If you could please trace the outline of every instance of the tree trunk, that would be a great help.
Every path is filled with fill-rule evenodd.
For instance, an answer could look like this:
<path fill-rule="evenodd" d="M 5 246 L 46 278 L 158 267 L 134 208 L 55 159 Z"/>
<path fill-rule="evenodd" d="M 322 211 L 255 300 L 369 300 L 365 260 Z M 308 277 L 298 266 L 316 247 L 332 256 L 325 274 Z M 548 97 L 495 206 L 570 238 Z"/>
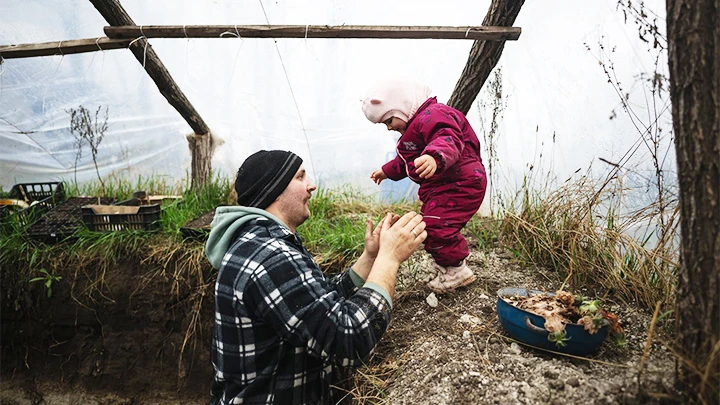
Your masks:
<path fill-rule="evenodd" d="M 667 25 L 669 52 L 670 89 L 678 168 L 680 212 L 681 218 L 681 261 L 676 300 L 677 336 L 681 352 L 685 358 L 681 363 L 678 378 L 679 386 L 690 401 L 708 404 L 720 404 L 720 137 L 720 0 L 667 0 Z"/>
<path fill-rule="evenodd" d="M 160 59 L 146 39 L 142 38 L 135 41 L 129 48 L 136 58 L 143 66 L 147 73 L 155 83 L 161 93 L 166 99 L 182 116 L 196 134 L 196 142 L 190 142 L 190 148 L 192 152 L 192 184 L 194 188 L 209 178 L 211 166 L 212 148 L 202 149 L 205 147 L 200 145 L 211 145 L 210 131 L 207 125 L 176 83 Z M 89 0 L 110 25 L 121 26 L 136 25 L 122 6 L 118 0 Z M 196 155 L 201 149 L 204 154 Z M 200 140 L 204 135 L 207 139 Z M 196 169 L 201 171 L 196 173 Z"/>
<path fill-rule="evenodd" d="M 478 41 L 474 42 L 464 69 L 447 104 L 452 107 L 457 109 L 465 114 L 467 114 L 484 83 L 499 60 L 505 45 L 504 41 Z M 483 21 L 483 26 L 512 26 L 525 0 L 493 0 Z"/>

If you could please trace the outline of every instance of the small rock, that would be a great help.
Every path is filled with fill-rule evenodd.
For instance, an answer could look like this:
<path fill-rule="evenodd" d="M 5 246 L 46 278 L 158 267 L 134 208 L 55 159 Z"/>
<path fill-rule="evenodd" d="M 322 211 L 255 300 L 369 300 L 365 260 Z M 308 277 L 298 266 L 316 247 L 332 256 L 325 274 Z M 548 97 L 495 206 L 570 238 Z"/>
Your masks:
<path fill-rule="evenodd" d="M 438 301 L 437 297 L 435 296 L 434 292 L 432 292 L 426 297 L 426 301 L 429 306 L 433 308 L 437 307 L 439 302 Z"/>
<path fill-rule="evenodd" d="M 471 338 L 471 334 L 469 330 L 468 332 L 467 330 L 463 332 L 463 338 L 465 339 L 469 339 Z"/>
<path fill-rule="evenodd" d="M 467 314 L 463 314 L 460 318 L 460 322 L 469 323 L 475 325 L 480 325 L 482 321 L 478 318 L 474 316 Z"/>
<path fill-rule="evenodd" d="M 560 374 L 556 371 L 552 370 L 547 370 L 543 372 L 543 376 L 549 379 L 554 380 L 558 379 L 559 375 Z"/>
<path fill-rule="evenodd" d="M 484 306 L 480 308 L 480 311 L 486 314 L 490 314 L 496 311 L 490 306 Z"/>
<path fill-rule="evenodd" d="M 522 353 L 520 346 L 516 343 L 514 342 L 510 344 L 509 350 L 510 352 L 517 355 L 521 354 L 521 351 Z"/>
<path fill-rule="evenodd" d="M 580 384 L 580 382 L 578 378 L 576 377 L 571 377 L 566 380 L 566 384 L 567 384 L 573 387 L 578 387 Z"/>
<path fill-rule="evenodd" d="M 489 298 L 488 296 L 484 294 L 480 294 L 479 298 L 483 299 L 487 299 Z"/>
<path fill-rule="evenodd" d="M 478 377 L 482 375 L 480 372 L 474 371 L 470 371 L 468 374 L 471 376 Z"/>
<path fill-rule="evenodd" d="M 561 391 L 564 390 L 565 384 L 564 385 L 561 381 L 555 380 L 553 380 L 548 383 L 550 387 L 551 388 L 557 391 Z"/>

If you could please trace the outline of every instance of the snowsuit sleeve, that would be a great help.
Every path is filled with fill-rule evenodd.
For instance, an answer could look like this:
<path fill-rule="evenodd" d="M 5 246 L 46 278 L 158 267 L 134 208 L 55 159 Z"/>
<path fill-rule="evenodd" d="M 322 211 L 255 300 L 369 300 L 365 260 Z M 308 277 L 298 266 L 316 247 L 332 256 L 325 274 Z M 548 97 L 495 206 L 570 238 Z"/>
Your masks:
<path fill-rule="evenodd" d="M 462 154 L 465 143 L 462 135 L 462 131 L 456 119 L 449 113 L 435 109 L 429 107 L 420 118 L 418 133 L 421 134 L 426 144 L 423 154 L 427 154 L 433 157 L 437 163 L 437 173 L 442 173 L 446 168 L 451 167 L 456 163 Z"/>
<path fill-rule="evenodd" d="M 397 181 L 401 180 L 407 176 L 407 172 L 404 168 L 404 163 L 400 156 L 396 155 L 394 159 L 388 162 L 381 167 L 383 171 L 390 180 Z"/>

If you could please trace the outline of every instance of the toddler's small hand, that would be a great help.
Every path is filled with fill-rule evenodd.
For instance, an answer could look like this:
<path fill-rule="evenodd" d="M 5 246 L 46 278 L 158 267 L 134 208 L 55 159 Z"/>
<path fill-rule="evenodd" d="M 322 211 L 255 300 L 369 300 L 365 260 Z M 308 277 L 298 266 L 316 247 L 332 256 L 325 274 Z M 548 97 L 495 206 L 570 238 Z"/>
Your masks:
<path fill-rule="evenodd" d="M 370 177 L 375 183 L 379 185 L 383 180 L 388 178 L 387 177 L 385 173 L 384 173 L 382 169 L 378 169 L 374 171 L 373 172 Z"/>
<path fill-rule="evenodd" d="M 435 173 L 437 169 L 437 164 L 435 160 L 432 156 L 428 155 L 422 155 L 414 160 L 415 170 L 418 176 L 423 179 L 432 177 Z"/>

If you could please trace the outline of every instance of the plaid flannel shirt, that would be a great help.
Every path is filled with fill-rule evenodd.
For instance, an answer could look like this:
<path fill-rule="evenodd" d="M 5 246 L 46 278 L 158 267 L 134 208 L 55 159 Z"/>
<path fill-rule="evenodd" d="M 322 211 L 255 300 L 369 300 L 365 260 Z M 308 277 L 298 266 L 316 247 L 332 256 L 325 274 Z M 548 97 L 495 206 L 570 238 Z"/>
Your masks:
<path fill-rule="evenodd" d="M 302 404 L 335 403 L 337 395 L 331 388 L 333 382 L 333 362 L 343 366 L 360 365 L 369 355 L 386 329 L 391 317 L 391 307 L 382 295 L 373 289 L 356 287 L 349 275 L 349 269 L 328 281 L 297 236 L 273 220 L 258 218 L 244 225 L 238 233 L 237 239 L 223 258 L 216 285 L 216 308 L 212 359 L 215 370 L 211 391 L 211 404 Z"/>

